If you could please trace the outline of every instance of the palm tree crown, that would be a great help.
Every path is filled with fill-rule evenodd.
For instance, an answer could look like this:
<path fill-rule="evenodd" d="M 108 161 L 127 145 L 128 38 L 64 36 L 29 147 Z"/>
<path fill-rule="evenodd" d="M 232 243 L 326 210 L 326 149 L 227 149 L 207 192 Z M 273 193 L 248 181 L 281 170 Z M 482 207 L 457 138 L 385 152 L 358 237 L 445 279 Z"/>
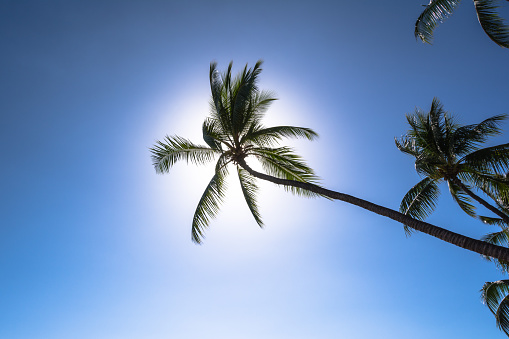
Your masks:
<path fill-rule="evenodd" d="M 158 173 L 167 173 L 176 161 L 184 160 L 199 164 L 208 162 L 217 158 L 214 174 L 203 194 L 196 209 L 192 224 L 192 240 L 200 243 L 210 219 L 217 215 L 220 204 L 225 196 L 225 178 L 228 173 L 228 165 L 235 165 L 242 192 L 246 202 L 256 222 L 261 226 L 263 225 L 256 200 L 257 186 L 254 178 L 238 164 L 249 156 L 255 157 L 267 173 L 286 179 L 309 183 L 316 183 L 318 179 L 313 170 L 289 147 L 276 147 L 277 142 L 284 137 L 305 138 L 313 141 L 318 135 L 312 129 L 292 126 L 265 127 L 261 121 L 269 105 L 276 99 L 271 92 L 259 90 L 257 86 L 258 77 L 261 71 L 262 61 L 258 61 L 253 68 L 248 69 L 247 65 L 236 77 L 232 78 L 232 63 L 230 63 L 227 70 L 222 74 L 217 71 L 215 63 L 211 63 L 209 76 L 212 95 L 210 106 L 210 116 L 206 118 L 202 126 L 203 138 L 207 146 L 197 145 L 181 137 L 175 136 L 168 136 L 151 148 L 153 163 Z M 298 187 L 284 186 L 294 193 L 310 196 L 317 194 Z"/>
<path fill-rule="evenodd" d="M 505 23 L 503 19 L 498 15 L 497 10 L 498 9 L 497 0 L 473 0 L 478 20 L 482 28 L 491 40 L 501 47 L 509 48 L 509 28 Z M 438 25 L 451 15 L 460 2 L 460 0 L 431 0 L 417 20 L 415 26 L 415 37 L 426 43 L 431 43 L 433 39 L 433 31 Z"/>
<path fill-rule="evenodd" d="M 415 167 L 418 173 L 425 178 L 407 192 L 400 205 L 400 212 L 422 220 L 434 210 L 439 193 L 439 183 L 445 181 L 453 198 L 464 211 L 471 216 L 476 216 L 475 209 L 471 199 L 475 200 L 505 220 L 509 220 L 509 216 L 499 209 L 492 206 L 471 191 L 471 186 L 478 188 L 485 192 L 490 196 L 507 197 L 509 187 L 507 181 L 501 178 L 497 173 L 505 173 L 509 166 L 509 143 L 485 148 L 480 147 L 489 137 L 502 133 L 499 127 L 500 122 L 506 119 L 507 115 L 498 115 L 485 120 L 478 124 L 463 126 L 457 125 L 452 117 L 445 112 L 439 100 L 435 98 L 428 113 L 418 110 L 412 115 L 407 115 L 407 120 L 411 128 L 402 138 L 395 140 L 397 148 L 405 153 L 415 157 Z"/>

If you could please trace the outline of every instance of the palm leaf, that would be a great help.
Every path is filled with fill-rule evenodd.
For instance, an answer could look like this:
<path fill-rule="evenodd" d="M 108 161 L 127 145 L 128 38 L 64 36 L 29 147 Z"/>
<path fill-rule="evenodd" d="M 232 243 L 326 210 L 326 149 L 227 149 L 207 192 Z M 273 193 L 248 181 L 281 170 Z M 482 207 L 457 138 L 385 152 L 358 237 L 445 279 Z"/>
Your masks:
<path fill-rule="evenodd" d="M 204 120 L 202 128 L 203 138 L 206 143 L 213 149 L 222 151 L 221 141 L 227 145 L 229 145 L 227 138 L 224 138 L 219 127 L 218 128 L 218 123 L 216 119 L 208 118 Z"/>
<path fill-rule="evenodd" d="M 149 149 L 152 155 L 153 164 L 157 173 L 167 173 L 176 162 L 180 160 L 190 161 L 196 164 L 202 164 L 214 159 L 214 156 L 221 152 L 204 146 L 194 144 L 190 141 L 178 136 L 169 137 L 167 135 L 163 141 L 156 141 L 156 145 Z"/>
<path fill-rule="evenodd" d="M 242 143 L 249 142 L 259 146 L 271 146 L 282 138 L 286 137 L 289 138 L 305 138 L 309 140 L 313 140 L 318 137 L 318 134 L 309 128 L 289 126 L 278 126 L 267 128 L 261 128 L 256 125 L 255 130 L 251 130 L 242 138 Z"/>
<path fill-rule="evenodd" d="M 260 59 L 252 69 L 248 69 L 246 65 L 242 73 L 234 80 L 231 93 L 230 94 L 230 101 L 232 133 L 237 136 L 245 129 L 247 122 L 251 120 L 251 117 L 254 112 L 251 99 L 258 91 L 256 84 L 257 78 L 261 71 L 261 64 L 263 63 Z"/>
<path fill-rule="evenodd" d="M 498 45 L 502 47 L 509 48 L 509 27 L 505 23 L 503 19 L 498 15 L 497 10 L 498 6 L 494 3 L 498 2 L 494 0 L 474 0 L 474 3 L 476 10 L 479 22 L 481 26 L 490 39 Z"/>
<path fill-rule="evenodd" d="M 460 160 L 472 168 L 478 171 L 482 172 L 486 172 L 505 173 L 509 171 L 509 142 L 508 144 L 504 144 L 480 149 L 465 156 Z"/>
<path fill-rule="evenodd" d="M 258 187 L 255 182 L 254 178 L 249 175 L 243 168 L 237 167 L 238 175 L 242 191 L 248 207 L 257 223 L 261 227 L 263 227 L 263 223 L 258 209 L 256 196 L 258 189 Z"/>
<path fill-rule="evenodd" d="M 399 209 L 401 213 L 408 215 L 419 220 L 423 220 L 433 212 L 436 206 L 436 202 L 440 193 L 440 191 L 436 181 L 429 178 L 425 178 L 410 189 L 405 195 L 400 205 Z M 411 235 L 412 230 L 404 225 L 405 232 L 407 235 Z"/>
<path fill-rule="evenodd" d="M 216 165 L 215 174 L 210 181 L 201 197 L 194 214 L 192 225 L 192 240 L 197 243 L 201 243 L 201 241 L 204 236 L 204 229 L 208 227 L 209 221 L 216 216 L 219 211 L 222 202 L 224 198 L 227 186 L 224 179 L 227 174 L 227 166 L 228 162 L 227 157 L 223 155 L 219 159 Z"/>
<path fill-rule="evenodd" d="M 472 205 L 470 197 L 455 184 L 451 181 L 449 181 L 451 180 L 447 181 L 450 193 L 454 200 L 462 210 L 470 216 L 476 218 L 477 218 L 477 216 L 475 212 L 475 208 L 476 209 L 474 205 Z"/>
<path fill-rule="evenodd" d="M 425 9 L 421 14 L 417 20 L 415 25 L 415 29 L 414 33 L 415 37 L 421 39 L 423 42 L 431 44 L 433 40 L 433 32 L 436 27 L 451 15 L 456 7 L 460 2 L 460 0 L 431 0 Z"/>
<path fill-rule="evenodd" d="M 499 126 L 503 120 L 507 119 L 507 115 L 498 115 L 487 119 L 478 124 L 475 124 L 458 127 L 454 132 L 454 152 L 457 154 L 467 154 L 478 149 L 480 144 L 486 141 L 491 136 L 495 136 L 501 134 L 502 130 Z"/>
<path fill-rule="evenodd" d="M 253 148 L 249 153 L 255 155 L 260 162 L 265 171 L 270 175 L 285 179 L 316 184 L 319 180 L 312 169 L 303 161 L 301 157 L 293 153 L 291 149 L 286 147 L 279 148 Z M 297 187 L 289 186 L 284 186 L 285 190 L 291 191 L 292 193 L 309 197 L 314 197 L 318 194 Z"/>
<path fill-rule="evenodd" d="M 490 310 L 495 316 L 498 327 L 505 333 L 509 336 L 509 300 L 508 296 L 509 292 L 509 280 L 501 280 L 493 282 L 486 282 L 483 287 L 481 291 L 481 298 L 484 304 L 487 305 Z"/>
<path fill-rule="evenodd" d="M 484 223 L 490 225 L 495 225 L 503 228 L 508 226 L 506 222 L 503 219 L 499 218 L 490 217 L 484 216 L 479 216 L 479 219 Z M 489 234 L 484 237 L 491 237 L 491 235 Z M 490 234 L 494 234 L 496 233 L 492 233 Z M 498 233 L 500 232 L 495 232 Z"/>

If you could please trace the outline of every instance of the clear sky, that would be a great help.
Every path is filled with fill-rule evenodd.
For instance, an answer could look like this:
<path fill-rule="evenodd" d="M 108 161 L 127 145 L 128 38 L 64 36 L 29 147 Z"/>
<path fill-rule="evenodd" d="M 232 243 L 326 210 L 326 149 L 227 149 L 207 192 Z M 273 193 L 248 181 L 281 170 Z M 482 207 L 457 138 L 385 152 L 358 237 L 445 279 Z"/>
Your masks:
<path fill-rule="evenodd" d="M 494 266 L 472 253 L 420 233 L 406 239 L 402 225 L 341 202 L 296 197 L 273 185 L 261 183 L 260 206 L 266 227 L 260 230 L 242 200 L 235 182 L 218 218 L 213 221 L 202 246 L 191 243 L 191 221 L 197 203 L 213 172 L 213 167 L 178 164 L 168 176 L 155 175 L 148 148 L 167 134 L 187 137 L 201 144 L 201 123 L 208 113 L 208 68 L 212 60 L 223 70 L 232 59 L 236 70 L 261 58 L 265 61 L 259 87 L 276 92 L 279 99 L 267 113 L 267 123 L 313 127 L 321 136 L 316 142 L 290 141 L 323 179 L 323 186 L 397 209 L 405 192 L 419 180 L 411 159 L 397 150 L 393 140 L 408 131 L 404 116 L 418 107 L 428 109 L 435 95 L 463 124 L 476 123 L 495 114 L 509 113 L 509 52 L 493 44 L 479 27 L 471 0 L 462 2 L 455 14 L 437 29 L 433 46 L 416 42 L 412 29 L 425 1 L 218 1 L 0 1 L 0 143 L 1 147 L 0 190 L 0 339 L 55 338 L 209 339 L 410 338 L 504 338 L 487 307 L 481 304 L 479 291 L 485 282 L 503 278 Z M 476 238 L 493 230 L 460 212 L 444 189 L 437 211 L 428 219 L 432 223 Z M 493 140 L 493 144 L 507 142 L 507 133 Z M 502 13 L 509 18 L 506 4 Z"/>

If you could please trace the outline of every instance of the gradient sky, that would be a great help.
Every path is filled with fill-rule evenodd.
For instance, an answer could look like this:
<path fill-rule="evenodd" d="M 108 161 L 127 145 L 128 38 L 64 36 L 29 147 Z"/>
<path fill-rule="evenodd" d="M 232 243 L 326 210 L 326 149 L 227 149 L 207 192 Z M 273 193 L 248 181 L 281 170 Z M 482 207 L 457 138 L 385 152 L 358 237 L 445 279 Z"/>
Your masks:
<path fill-rule="evenodd" d="M 212 222 L 202 246 L 191 243 L 191 222 L 196 205 L 213 173 L 213 166 L 176 165 L 169 175 L 155 175 L 148 148 L 166 135 L 181 135 L 201 144 L 201 123 L 208 113 L 208 68 L 214 59 L 222 71 L 232 59 L 236 70 L 264 59 L 260 88 L 275 91 L 279 99 L 268 112 L 266 123 L 312 127 L 321 137 L 313 143 L 289 140 L 323 179 L 323 186 L 397 209 L 405 192 L 419 180 L 411 159 L 397 150 L 393 140 L 408 131 L 404 116 L 418 107 L 428 110 L 434 96 L 464 124 L 476 123 L 495 114 L 508 113 L 509 51 L 494 45 L 479 27 L 471 0 L 462 2 L 455 14 L 437 29 L 433 46 L 416 42 L 412 29 L 425 1 L 230 1 L 46 1 L 0 0 L 0 96 L 2 160 L 0 170 L 0 338 L 15 339 L 51 338 L 214 339 L 405 338 L 504 338 L 487 307 L 481 304 L 479 291 L 485 282 L 503 278 L 494 266 L 475 254 L 420 233 L 407 238 L 400 224 L 341 202 L 296 197 L 269 183 L 261 183 L 260 206 L 266 227 L 262 230 L 254 223 L 234 181 L 220 215 Z M 437 210 L 428 221 L 474 238 L 495 230 L 463 214 L 444 190 Z M 508 142 L 506 134 L 492 140 L 492 144 Z M 509 19 L 508 6 L 504 4 L 503 15 Z"/>

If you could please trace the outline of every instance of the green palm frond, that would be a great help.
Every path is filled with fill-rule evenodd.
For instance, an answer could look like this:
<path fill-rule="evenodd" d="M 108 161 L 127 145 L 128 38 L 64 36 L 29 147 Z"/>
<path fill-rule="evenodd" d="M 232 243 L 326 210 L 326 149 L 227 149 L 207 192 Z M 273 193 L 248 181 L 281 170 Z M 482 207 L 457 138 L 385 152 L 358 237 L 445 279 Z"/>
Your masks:
<path fill-rule="evenodd" d="M 484 216 L 479 216 L 479 219 L 484 223 L 489 225 L 493 225 L 498 226 L 503 228 L 508 226 L 503 219 Z M 498 233 L 500 232 L 494 232 L 496 233 L 491 233 L 486 235 L 485 237 L 491 237 L 492 234 Z"/>
<path fill-rule="evenodd" d="M 465 180 L 472 183 L 476 187 L 482 191 L 493 200 L 496 204 L 498 209 L 505 213 L 509 215 L 509 207 L 507 202 L 509 202 L 509 180 L 504 176 L 499 175 L 495 174 L 486 174 L 482 173 L 475 171 L 477 172 L 468 172 L 460 173 L 459 176 Z"/>
<path fill-rule="evenodd" d="M 433 32 L 436 27 L 451 15 L 456 7 L 460 2 L 460 0 L 431 0 L 425 9 L 416 21 L 414 35 L 422 41 L 426 43 L 431 44 L 433 40 Z"/>
<path fill-rule="evenodd" d="M 417 147 L 414 139 L 406 135 L 404 135 L 398 139 L 394 138 L 396 146 L 400 151 L 409 155 L 416 157 L 419 155 L 419 151 Z"/>
<path fill-rule="evenodd" d="M 501 134 L 502 130 L 499 126 L 503 120 L 507 119 L 507 115 L 497 115 L 487 119 L 478 124 L 473 124 L 459 127 L 453 131 L 454 140 L 453 151 L 457 154 L 468 154 L 478 149 L 480 144 L 485 142 L 489 137 Z"/>
<path fill-rule="evenodd" d="M 469 196 L 456 185 L 451 181 L 447 181 L 449 190 L 453 199 L 464 212 L 468 215 L 472 217 L 477 218 L 476 211 L 475 213 L 476 207 L 470 202 L 472 201 Z"/>
<path fill-rule="evenodd" d="M 509 290 L 509 280 L 501 280 L 493 282 L 486 282 L 483 287 L 481 291 L 481 298 L 484 304 L 487 305 L 491 312 L 495 315 L 497 326 L 505 333 L 509 336 L 509 296 L 508 298 Z"/>
<path fill-rule="evenodd" d="M 429 178 L 425 178 L 410 189 L 405 195 L 400 205 L 399 211 L 416 219 L 423 220 L 432 213 L 436 206 L 436 202 L 438 198 L 440 191 L 436 181 Z M 405 233 L 410 236 L 411 229 L 405 226 Z"/>
<path fill-rule="evenodd" d="M 210 71 L 209 75 L 211 91 L 211 114 L 213 118 L 220 122 L 221 127 L 222 131 L 226 132 L 231 130 L 231 121 L 229 113 L 227 109 L 227 103 L 224 96 L 225 92 L 225 84 L 221 75 L 216 69 L 217 63 L 213 62 L 210 66 Z M 231 72 L 231 62 L 229 68 Z"/>
<path fill-rule="evenodd" d="M 291 149 L 287 147 L 282 147 L 278 148 L 254 148 L 249 152 L 257 158 L 266 172 L 270 175 L 284 179 L 317 184 L 319 179 L 311 168 L 303 161 L 301 157 L 293 153 Z M 317 194 L 303 189 L 291 186 L 284 186 L 285 189 L 302 196 L 313 197 L 317 196 Z"/>
<path fill-rule="evenodd" d="M 204 120 L 202 127 L 203 138 L 206 143 L 213 149 L 217 150 L 222 151 L 221 141 L 227 145 L 229 145 L 228 140 L 222 137 L 220 129 L 217 125 L 217 120 L 210 118 Z"/>
<path fill-rule="evenodd" d="M 478 18 L 479 22 L 483 29 L 490 39 L 498 45 L 502 47 L 509 48 L 509 27 L 506 25 L 504 20 L 499 16 L 496 9 L 500 7 L 496 5 L 497 1 L 493 0 L 474 0 L 474 3 Z"/>
<path fill-rule="evenodd" d="M 252 99 L 259 91 L 256 84 L 258 75 L 260 74 L 261 70 L 262 61 L 258 61 L 252 69 L 248 69 L 246 65 L 242 73 L 234 79 L 230 92 L 230 103 L 232 132 L 236 135 L 240 134 L 245 129 L 247 124 L 251 119 L 253 113 L 255 113 Z"/>
<path fill-rule="evenodd" d="M 480 149 L 465 156 L 463 158 L 461 161 L 477 171 L 492 173 L 505 173 L 509 171 L 509 143 Z"/>
<path fill-rule="evenodd" d="M 428 119 L 428 124 L 431 131 L 431 134 L 434 145 L 434 149 L 439 153 L 447 155 L 447 149 L 448 144 L 445 139 L 446 133 L 446 125 L 445 121 L 447 116 L 440 101 L 435 97 L 432 102 L 431 108 L 429 114 L 427 115 Z"/>
<path fill-rule="evenodd" d="M 309 140 L 313 140 L 318 137 L 318 134 L 310 128 L 299 127 L 289 126 L 278 126 L 267 128 L 263 128 L 258 126 L 254 126 L 253 130 L 251 130 L 243 137 L 242 142 L 249 142 L 262 147 L 265 146 L 269 146 L 273 145 L 278 142 L 282 138 L 305 138 Z"/>
<path fill-rule="evenodd" d="M 507 229 L 508 225 L 507 224 L 503 224 L 506 228 L 498 232 L 493 232 L 485 235 L 481 238 L 482 240 L 492 244 L 498 245 L 507 247 L 509 244 L 509 229 Z M 490 223 L 493 224 L 502 225 L 501 219 L 491 218 L 490 219 Z"/>
<path fill-rule="evenodd" d="M 201 241 L 204 236 L 204 229 L 208 227 L 210 220 L 216 216 L 219 211 L 222 202 L 224 198 L 227 187 L 225 180 L 225 178 L 228 173 L 227 169 L 228 159 L 226 156 L 222 155 L 219 159 L 216 165 L 215 174 L 210 181 L 201 197 L 194 214 L 192 225 L 192 240 L 197 243 L 201 243 Z"/>
<path fill-rule="evenodd" d="M 249 209 L 257 223 L 261 227 L 263 227 L 263 223 L 258 209 L 256 195 L 258 190 L 258 186 L 257 186 L 253 177 L 249 175 L 247 171 L 239 167 L 237 169 L 240 183 L 243 194 Z"/>
<path fill-rule="evenodd" d="M 191 141 L 178 136 L 166 136 L 163 141 L 156 141 L 156 145 L 149 149 L 152 155 L 153 164 L 157 173 L 167 173 L 174 164 L 178 161 L 183 160 L 197 164 L 202 164 L 214 159 L 214 157 L 220 153 L 219 151 L 208 147 L 193 144 Z"/>

